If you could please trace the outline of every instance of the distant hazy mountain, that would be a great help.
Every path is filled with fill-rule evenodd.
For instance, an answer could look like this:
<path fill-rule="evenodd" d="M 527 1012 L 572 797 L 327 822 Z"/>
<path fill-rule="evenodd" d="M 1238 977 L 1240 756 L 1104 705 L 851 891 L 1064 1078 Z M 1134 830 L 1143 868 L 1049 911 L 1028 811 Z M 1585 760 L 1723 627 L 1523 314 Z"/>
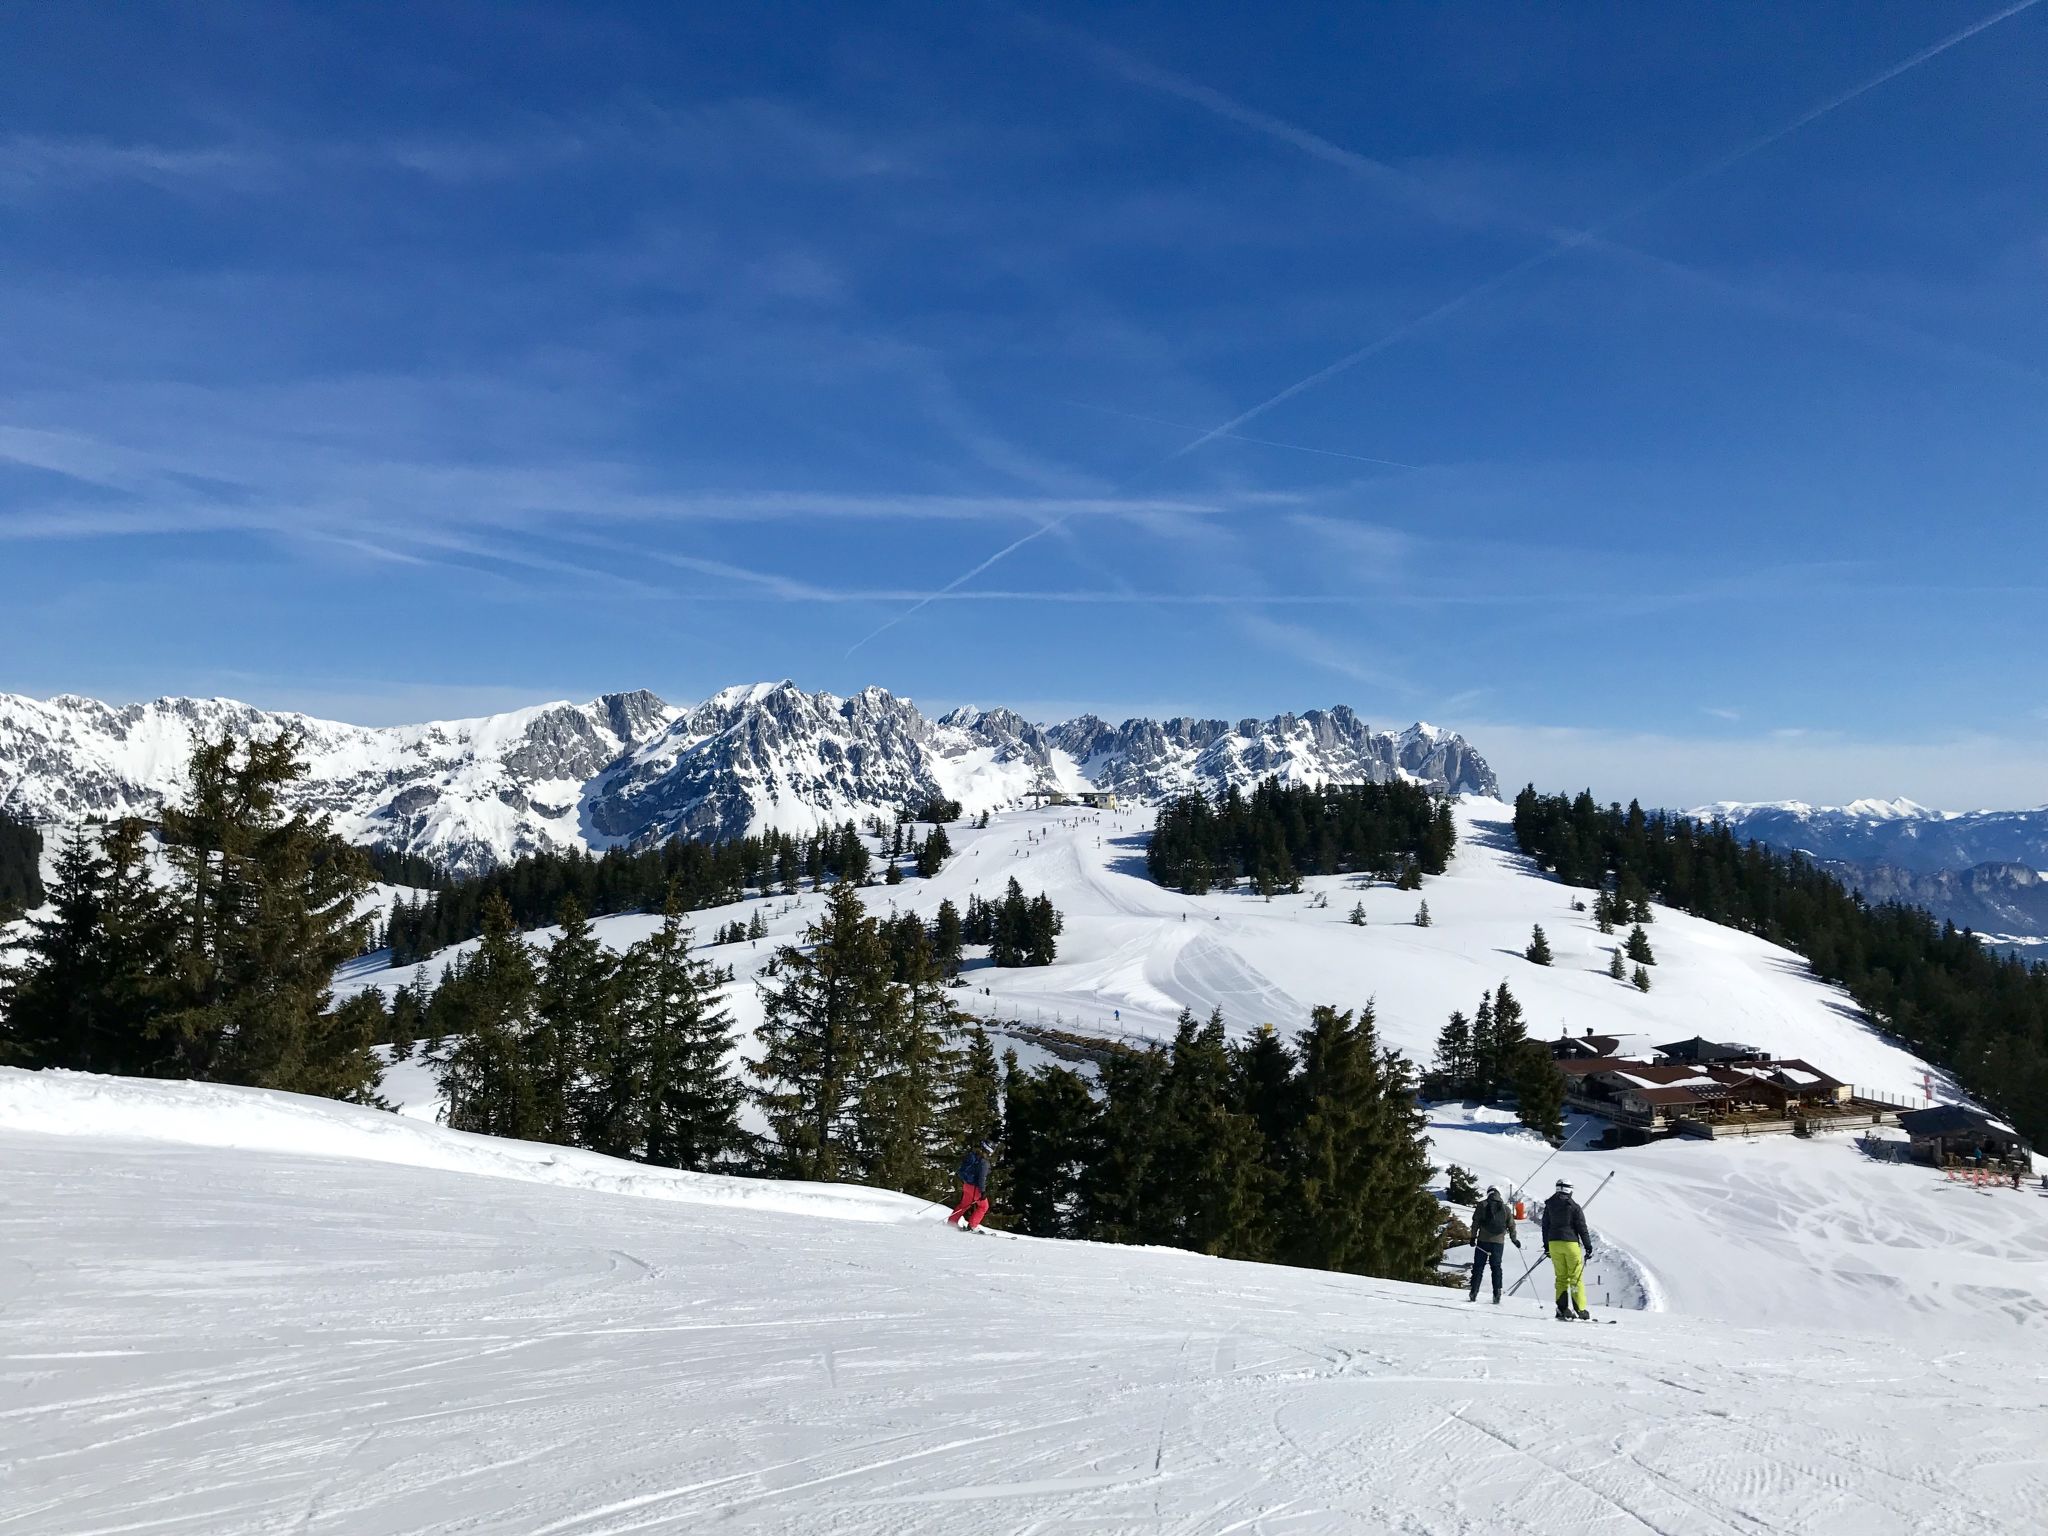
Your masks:
<path fill-rule="evenodd" d="M 1926 907 L 1937 915 L 1985 934 L 2025 937 L 2048 937 L 2048 810 L 1941 812 L 1903 800 L 1860 800 L 1843 807 L 1816 807 L 1794 802 L 1763 804 L 1721 803 L 1691 813 L 1702 818 L 1724 820 L 1740 834 L 1781 849 L 1806 853 L 1873 901 L 1898 900 Z"/>
<path fill-rule="evenodd" d="M 1497 795 L 1494 773 L 1458 734 L 1419 724 L 1398 733 L 1374 733 L 1347 708 L 1247 721 L 1133 720 L 1116 727 L 1092 717 L 1041 727 L 1007 710 L 956 710 L 936 721 L 878 687 L 847 698 L 803 692 L 787 681 L 726 690 L 692 709 L 678 709 L 645 691 L 605 695 L 584 705 L 558 702 L 477 719 L 375 729 L 256 709 L 233 701 L 169 698 L 118 707 L 71 695 L 42 700 L 0 694 L 0 806 L 42 823 L 121 814 L 151 815 L 179 791 L 193 739 L 226 730 L 239 737 L 301 731 L 311 772 L 299 791 L 350 839 L 419 853 L 452 868 L 481 868 L 535 850 L 729 835 L 772 828 L 800 831 L 948 795 L 971 811 L 1011 803 L 1036 790 L 1104 787 L 1146 802 L 1191 788 L 1213 791 L 1275 775 L 1292 782 L 1415 779 L 1450 791 Z"/>

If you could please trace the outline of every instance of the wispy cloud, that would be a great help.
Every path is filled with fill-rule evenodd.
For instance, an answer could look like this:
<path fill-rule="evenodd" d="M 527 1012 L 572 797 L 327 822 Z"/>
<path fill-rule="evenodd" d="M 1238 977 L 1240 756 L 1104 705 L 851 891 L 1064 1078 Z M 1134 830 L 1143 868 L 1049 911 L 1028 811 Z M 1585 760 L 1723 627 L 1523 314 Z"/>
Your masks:
<path fill-rule="evenodd" d="M 1298 661 L 1372 688 L 1410 696 L 1418 692 L 1414 685 L 1367 655 L 1354 643 L 1296 623 L 1276 619 L 1252 609 L 1233 614 L 1233 625 L 1254 643 Z"/>
<path fill-rule="evenodd" d="M 1729 722 L 1739 721 L 1741 717 L 1740 711 L 1732 708 L 1702 705 L 1701 713 Z"/>
<path fill-rule="evenodd" d="M 86 138 L 58 138 L 17 134 L 0 140 L 0 195 L 21 196 L 117 182 L 138 182 L 165 189 L 190 188 L 252 189 L 267 183 L 277 169 L 266 153 L 237 145 L 176 146 Z"/>
<path fill-rule="evenodd" d="M 1178 460 L 1218 440 L 1238 436 L 1240 429 L 1288 402 L 1454 316 L 1534 270 L 1587 247 L 1608 247 L 1611 232 L 1695 185 L 1721 175 L 1813 123 L 2006 20 L 2034 7 L 2041 0 L 2018 0 L 1841 91 L 1580 228 L 1542 227 L 1545 245 L 1386 330 L 1352 350 L 1192 438 L 1167 456 Z M 1063 39 L 1096 64 L 1132 82 L 1182 99 L 1208 112 L 1372 182 L 1456 223 L 1503 225 L 1527 232 L 1532 221 L 1431 183 L 1397 167 L 1339 145 L 1317 133 L 1237 101 L 1205 85 L 1151 65 L 1075 29 L 1026 16 L 1031 25 Z M 1660 258 L 1656 266 L 1684 272 L 1681 264 Z"/>

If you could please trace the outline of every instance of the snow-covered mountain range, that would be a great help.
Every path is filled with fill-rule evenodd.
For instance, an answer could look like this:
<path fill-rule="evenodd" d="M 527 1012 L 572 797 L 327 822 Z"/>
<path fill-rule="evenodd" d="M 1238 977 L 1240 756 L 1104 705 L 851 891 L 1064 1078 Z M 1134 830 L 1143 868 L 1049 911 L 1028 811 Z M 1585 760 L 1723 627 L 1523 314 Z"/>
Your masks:
<path fill-rule="evenodd" d="M 424 855 L 452 869 L 478 869 L 543 848 L 596 848 L 676 837 L 707 838 L 774 829 L 800 832 L 945 795 L 972 811 L 1011 804 L 1036 791 L 1102 787 L 1139 801 L 1197 788 L 1213 791 L 1275 775 L 1291 782 L 1414 779 L 1454 792 L 1497 794 L 1494 772 L 1458 734 L 1419 723 L 1397 733 L 1373 732 L 1348 707 L 1251 721 L 1130 720 L 1117 727 L 1091 716 L 1043 727 L 1007 710 L 955 710 L 936 720 L 878 687 L 843 698 L 782 682 L 725 690 L 694 708 L 680 709 L 645 691 L 608 694 L 584 704 L 558 702 L 476 719 L 374 729 L 259 709 L 230 700 L 169 698 L 118 707 L 68 694 L 45 700 L 0 694 L 0 809 L 43 824 L 122 814 L 150 815 L 180 791 L 192 741 L 226 731 L 241 738 L 298 730 L 310 770 L 299 792 L 349 839 Z"/>
<path fill-rule="evenodd" d="M 1715 804 L 1689 813 L 1703 819 L 1725 821 L 1741 835 L 1783 850 L 1803 852 L 1873 901 L 1897 900 L 1925 907 L 1941 917 L 1986 934 L 2027 938 L 2048 934 L 2048 809 L 1959 812 L 1934 811 L 1908 800 L 1863 800 L 1835 808 L 1794 802 Z"/>

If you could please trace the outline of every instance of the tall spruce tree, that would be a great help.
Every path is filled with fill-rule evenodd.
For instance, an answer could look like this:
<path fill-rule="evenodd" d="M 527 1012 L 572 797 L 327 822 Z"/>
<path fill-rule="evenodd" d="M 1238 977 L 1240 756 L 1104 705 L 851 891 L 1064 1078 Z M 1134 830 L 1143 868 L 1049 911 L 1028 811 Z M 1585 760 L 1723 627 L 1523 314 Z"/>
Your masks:
<path fill-rule="evenodd" d="M 1162 1181 L 1154 1196 L 1168 1243 L 1211 1255 L 1242 1255 L 1250 1249 L 1260 1222 L 1256 1170 L 1264 1153 L 1256 1123 L 1233 1104 L 1230 1057 L 1221 1009 L 1200 1025 L 1184 1011 L 1177 1029 L 1153 1125 L 1158 1166 L 1173 1171 L 1170 1180 Z"/>
<path fill-rule="evenodd" d="M 865 1181 L 932 1199 L 944 1190 L 953 1166 L 940 1147 L 941 1118 L 949 1061 L 948 1038 L 954 1025 L 951 1006 L 926 950 L 919 925 L 920 944 L 897 991 L 895 1006 L 878 1019 L 865 1048 L 868 1064 L 853 1115 Z"/>
<path fill-rule="evenodd" d="M 642 1138 L 642 1155 L 651 1164 L 703 1172 L 734 1165 L 746 1148 L 746 1137 L 738 1118 L 743 1086 L 726 1065 L 734 1043 L 733 1023 L 721 1002 L 711 966 L 691 955 L 692 932 L 683 926 L 680 899 L 672 892 L 665 906 L 662 927 L 629 949 L 621 977 L 626 1043 L 637 1079 L 636 1112 L 622 1132 Z"/>
<path fill-rule="evenodd" d="M 984 1027 L 977 1023 L 968 1030 L 963 1045 L 954 1054 L 941 1123 L 941 1144 L 957 1159 L 968 1149 L 985 1142 L 994 1145 L 1002 1133 L 1001 1079 L 997 1059 Z"/>
<path fill-rule="evenodd" d="M 1035 1236 L 1070 1237 L 1084 1235 L 1085 1212 L 1082 1191 L 1085 1174 L 1095 1158 L 1100 1112 L 1086 1082 L 1070 1069 L 1047 1064 L 1027 1073 L 1017 1069 L 1014 1052 L 1006 1054 L 1005 1091 L 1005 1128 L 998 1170 L 1004 1177 L 1002 1214 L 1016 1229 Z"/>
<path fill-rule="evenodd" d="M 961 914 L 953 902 L 948 899 L 941 901 L 934 918 L 931 935 L 931 952 L 944 977 L 950 979 L 958 974 L 961 967 L 964 939 Z"/>
<path fill-rule="evenodd" d="M 1429 1091 L 1440 1097 L 1462 1097 L 1471 1091 L 1475 1070 L 1474 1040 L 1471 1024 L 1461 1012 L 1454 1010 L 1438 1036 L 1434 1063 L 1428 1082 Z"/>
<path fill-rule="evenodd" d="M 860 1177 L 862 1171 L 854 1117 L 869 1071 L 869 1045 L 877 1032 L 887 1032 L 901 1003 L 887 946 L 852 885 L 842 883 L 832 889 L 820 918 L 805 933 L 808 948 L 785 946 L 776 953 L 776 976 L 761 983 L 764 1018 L 758 1034 L 761 1058 L 750 1065 L 754 1099 L 768 1122 L 775 1141 L 769 1156 L 771 1169 L 783 1177 L 826 1180 Z"/>
<path fill-rule="evenodd" d="M 140 824 L 129 820 L 109 828 L 99 840 L 82 828 L 73 830 L 58 854 L 47 896 L 52 912 L 33 921 L 20 963 L 0 972 L 0 1062 L 121 1075 L 175 1075 L 180 1063 L 157 1023 L 168 999 L 161 977 L 166 970 L 172 929 L 167 896 L 148 875 Z"/>
<path fill-rule="evenodd" d="M 611 1082 L 588 1071 L 593 1052 L 604 1051 L 615 1069 L 623 1052 L 618 962 L 595 934 L 581 904 L 572 894 L 561 903 L 558 933 L 545 953 L 540 971 L 535 1027 L 527 1043 L 526 1056 L 533 1088 L 536 1123 L 533 1138 L 562 1145 L 587 1144 L 585 1133 L 606 1118 Z M 630 1106 L 630 1072 L 626 1080 Z"/>
<path fill-rule="evenodd" d="M 1083 1189 L 1090 1235 L 1107 1241 L 1133 1243 L 1165 1241 L 1156 1195 L 1173 1171 L 1160 1166 L 1155 1128 L 1168 1065 L 1165 1052 L 1154 1046 L 1144 1051 L 1116 1051 L 1101 1060 L 1099 1076 L 1103 1099 L 1097 1155 L 1086 1172 Z"/>
<path fill-rule="evenodd" d="M 1248 1221 L 1240 1228 L 1234 1257 L 1265 1261 L 1277 1257 L 1283 1240 L 1282 1211 L 1294 1169 L 1293 1160 L 1304 1112 L 1295 1055 L 1271 1024 L 1261 1024 L 1249 1039 L 1231 1047 L 1231 1101 L 1235 1110 L 1249 1119 L 1257 1134 L 1259 1155 L 1246 1171 L 1252 1200 Z"/>
<path fill-rule="evenodd" d="M 1441 1218 L 1426 1185 L 1429 1174 L 1423 1118 L 1415 1103 L 1406 1062 L 1380 1050 L 1370 1006 L 1357 1017 L 1327 1006 L 1316 1008 L 1298 1042 L 1306 1107 L 1299 1143 L 1299 1167 L 1290 1202 L 1287 1250 L 1288 1261 L 1304 1266 L 1405 1279 L 1427 1279 L 1441 1255 Z"/>
<path fill-rule="evenodd" d="M 1566 1088 L 1564 1077 L 1546 1047 L 1537 1042 L 1525 1041 L 1516 1051 L 1513 1062 L 1512 1083 L 1517 1099 L 1517 1119 L 1555 1144 L 1564 1138 L 1563 1112 Z"/>
<path fill-rule="evenodd" d="M 190 1076 L 365 1102 L 382 1073 L 357 1019 L 329 1014 L 332 975 L 339 965 L 361 953 L 368 920 L 355 912 L 369 879 L 367 861 L 333 837 L 326 820 L 285 808 L 285 790 L 305 774 L 298 735 L 288 732 L 239 747 L 229 735 L 199 743 L 190 760 L 188 794 L 161 818 L 165 853 L 174 871 L 179 924 L 170 962 L 180 1005 L 165 1019 Z"/>
<path fill-rule="evenodd" d="M 431 1054 L 451 1129 L 533 1140 L 541 1126 L 529 1056 L 531 1039 L 538 1027 L 539 976 L 530 950 L 513 926 L 510 907 L 495 894 L 483 904 L 483 932 L 475 950 L 450 970 L 432 997 L 432 1028 L 443 1044 Z"/>
<path fill-rule="evenodd" d="M 1539 924 L 1534 926 L 1530 943 L 1525 950 L 1525 957 L 1532 963 L 1544 966 L 1551 965 L 1554 958 L 1541 924 Z"/>
<path fill-rule="evenodd" d="M 1626 941 L 1626 950 L 1627 958 L 1639 965 L 1647 966 L 1655 963 L 1654 955 L 1645 929 L 1639 924 L 1631 929 Z"/>

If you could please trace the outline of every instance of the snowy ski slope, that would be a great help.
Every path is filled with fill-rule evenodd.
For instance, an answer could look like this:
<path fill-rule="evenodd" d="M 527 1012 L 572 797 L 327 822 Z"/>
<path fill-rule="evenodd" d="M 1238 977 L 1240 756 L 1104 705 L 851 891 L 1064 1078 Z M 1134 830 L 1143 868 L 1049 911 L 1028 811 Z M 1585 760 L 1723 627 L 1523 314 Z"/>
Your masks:
<path fill-rule="evenodd" d="M 1797 1325 L 1769 1329 L 1639 1312 L 1613 1328 L 1557 1325 L 1537 1302 L 1468 1307 L 1455 1292 L 1098 1245 L 962 1237 L 905 1196 L 657 1174 L 557 1149 L 490 1143 L 372 1111 L 244 1091 L 0 1071 L 0 1221 L 0 1530 L 9 1534 L 619 1536 L 632 1532 L 1323 1532 L 1758 1533 L 2036 1532 L 2048 1492 L 2042 1332 L 2010 1326 L 1996 1342 L 1870 1327 L 1817 1291 Z"/>

